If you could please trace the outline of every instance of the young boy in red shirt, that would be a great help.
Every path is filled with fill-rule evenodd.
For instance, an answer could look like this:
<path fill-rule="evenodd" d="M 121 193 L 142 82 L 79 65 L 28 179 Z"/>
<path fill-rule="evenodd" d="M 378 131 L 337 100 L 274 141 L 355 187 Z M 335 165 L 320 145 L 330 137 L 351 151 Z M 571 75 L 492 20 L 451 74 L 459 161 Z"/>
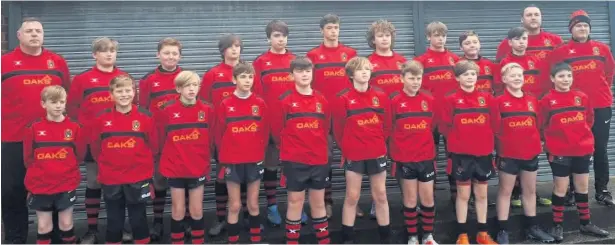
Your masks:
<path fill-rule="evenodd" d="M 171 191 L 172 210 L 171 231 L 171 237 L 172 243 L 183 243 L 185 231 L 182 222 L 186 216 L 185 203 L 188 202 L 191 216 L 191 238 L 193 244 L 202 244 L 204 239 L 203 200 L 204 183 L 209 179 L 211 152 L 213 148 L 213 138 L 210 128 L 214 121 L 213 107 L 207 102 L 196 99 L 200 84 L 200 77 L 193 71 L 182 71 L 176 77 L 174 82 L 179 95 L 178 99 L 170 100 L 160 107 L 161 111 L 156 115 L 161 145 L 159 164 L 159 172 L 166 178 Z M 184 197 L 188 189 L 188 200 Z"/>
<path fill-rule="evenodd" d="M 367 58 L 355 57 L 346 64 L 346 71 L 353 83 L 353 88 L 346 89 L 339 93 L 337 100 L 333 105 L 333 127 L 336 140 L 339 144 L 342 152 L 346 181 L 346 195 L 343 206 L 342 225 L 342 238 L 344 242 L 351 242 L 355 240 L 354 229 L 357 205 L 360 197 L 363 175 L 369 175 L 372 195 L 375 205 L 378 227 L 380 238 L 383 243 L 390 243 L 390 230 L 389 207 L 387 199 L 385 183 L 386 182 L 387 152 L 386 143 L 389 135 L 391 123 L 388 98 L 384 91 L 376 87 L 370 87 L 369 82 L 372 72 L 371 62 Z"/>
<path fill-rule="evenodd" d="M 417 226 L 418 222 L 417 201 L 420 197 L 420 213 L 422 224 L 423 238 L 421 244 L 437 244 L 433 237 L 433 232 L 435 213 L 433 192 L 435 176 L 434 160 L 436 151 L 433 138 L 434 120 L 434 100 L 430 93 L 420 89 L 423 75 L 423 68 L 419 61 L 410 61 L 401 66 L 401 79 L 404 85 L 403 89 L 391 95 L 391 107 L 392 127 L 389 145 L 389 154 L 394 163 L 393 171 L 395 176 L 399 179 L 403 190 L 404 218 L 408 235 L 408 244 L 419 244 Z M 409 149 L 408 145 L 415 145 Z"/>
<path fill-rule="evenodd" d="M 399 77 L 401 65 L 407 61 L 402 55 L 395 52 L 393 50 L 395 43 L 396 32 L 395 27 L 392 23 L 386 20 L 379 20 L 372 23 L 367 33 L 367 45 L 375 51 L 367 57 L 372 64 L 373 73 L 370 80 L 370 84 L 383 90 L 388 95 L 404 87 Z"/>
<path fill-rule="evenodd" d="M 217 178 L 224 178 L 227 186 L 229 199 L 228 204 L 227 225 L 228 239 L 229 243 L 237 243 L 241 229 L 238 220 L 242 204 L 240 190 L 240 184 L 247 184 L 247 207 L 249 214 L 250 239 L 252 243 L 261 242 L 261 221 L 259 215 L 259 189 L 264 170 L 263 162 L 270 134 L 269 111 L 264 100 L 257 95 L 251 92 L 254 81 L 254 68 L 248 63 L 238 63 L 233 69 L 233 81 L 237 86 L 232 95 L 223 100 L 216 108 L 215 139 L 220 167 Z"/>
<path fill-rule="evenodd" d="M 459 38 L 459 44 L 460 48 L 463 52 L 463 56 L 459 59 L 465 60 L 469 60 L 474 62 L 478 65 L 480 70 L 477 81 L 476 88 L 478 91 L 490 93 L 494 93 L 493 86 L 493 82 L 494 78 L 493 74 L 497 68 L 496 64 L 489 59 L 485 57 L 480 55 L 481 44 L 479 37 L 477 33 L 471 30 L 469 30 L 461 34 Z"/>
<path fill-rule="evenodd" d="M 115 106 L 108 108 L 101 112 L 91 124 L 91 151 L 99 167 L 97 178 L 101 185 L 104 195 L 107 211 L 107 224 L 106 243 L 122 243 L 122 231 L 124 227 L 125 212 L 127 208 L 135 244 L 146 244 L 150 242 L 150 237 L 146 215 L 146 201 L 151 198 L 150 185 L 154 170 L 154 158 L 158 153 L 158 138 L 154 121 L 150 112 L 139 108 L 132 104 L 135 94 L 135 82 L 129 75 L 121 75 L 112 79 L 110 83 L 110 90 Z"/>
<path fill-rule="evenodd" d="M 53 226 L 52 219 L 52 211 L 58 211 L 60 236 L 63 243 L 76 243 L 73 225 L 73 208 L 76 198 L 76 190 L 81 180 L 79 164 L 83 159 L 85 152 L 85 136 L 80 124 L 64 116 L 67 94 L 64 88 L 58 85 L 44 87 L 41 94 L 41 105 L 46 111 L 46 116 L 31 123 L 26 129 L 24 140 L 24 161 L 26 168 L 25 186 L 29 193 L 28 203 L 29 208 L 36 211 L 37 221 L 37 244 L 51 244 Z"/>
<path fill-rule="evenodd" d="M 460 89 L 446 96 L 442 104 L 439 130 L 447 139 L 447 147 L 452 163 L 452 171 L 457 184 L 456 211 L 459 235 L 456 244 L 469 244 L 467 219 L 468 205 L 472 190 L 474 194 L 478 226 L 478 233 L 475 240 L 480 244 L 495 244 L 488 232 L 487 219 L 487 182 L 495 171 L 492 161 L 492 154 L 494 147 L 494 136 L 490 118 L 490 112 L 489 107 L 492 102 L 492 94 L 477 91 L 475 86 L 478 77 L 479 67 L 472 61 L 463 60 L 458 62 L 454 68 L 454 74 L 460 85 Z"/>
<path fill-rule="evenodd" d="M 305 193 L 309 188 L 309 204 L 314 229 L 319 244 L 329 244 L 328 220 L 325 208 L 325 189 L 330 181 L 329 175 L 330 171 L 328 137 L 330 130 L 331 117 L 330 106 L 322 93 L 311 89 L 313 64 L 307 57 L 299 57 L 291 62 L 291 70 L 296 86 L 295 90 L 290 90 L 281 95 L 279 99 L 280 110 L 272 113 L 272 135 L 280 151 L 280 159 L 285 179 L 285 183 L 288 193 L 288 207 L 286 217 L 286 238 L 288 244 L 298 244 L 301 226 L 301 219 L 305 198 Z"/>
<path fill-rule="evenodd" d="M 557 63 L 551 70 L 551 80 L 555 87 L 545 95 L 539 102 L 540 114 L 539 123 L 545 143 L 545 147 L 552 170 L 554 181 L 554 187 L 552 196 L 553 226 L 550 233 L 557 242 L 561 242 L 563 238 L 564 203 L 570 175 L 574 177 L 574 187 L 575 199 L 579 216 L 581 233 L 602 237 L 607 237 L 610 233 L 590 223 L 590 212 L 588 200 L 589 178 L 589 166 L 592 160 L 592 154 L 594 150 L 594 136 L 591 130 L 594 119 L 594 111 L 586 94 L 577 90 L 570 90 L 573 83 L 572 67 L 566 63 Z"/>

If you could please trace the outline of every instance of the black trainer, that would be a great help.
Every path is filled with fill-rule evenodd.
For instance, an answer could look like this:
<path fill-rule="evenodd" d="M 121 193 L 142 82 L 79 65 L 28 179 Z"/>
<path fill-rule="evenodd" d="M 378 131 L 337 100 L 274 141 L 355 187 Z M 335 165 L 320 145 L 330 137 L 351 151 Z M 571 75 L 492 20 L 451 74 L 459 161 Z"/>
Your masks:
<path fill-rule="evenodd" d="M 532 226 L 525 230 L 526 235 L 529 239 L 542 242 L 543 243 L 551 243 L 555 242 L 555 238 L 544 231 L 537 225 L 532 225 Z"/>
<path fill-rule="evenodd" d="M 610 192 L 606 190 L 601 190 L 603 191 L 597 191 L 595 195 L 595 198 L 598 203 L 602 205 L 611 206 L 615 206 L 615 203 L 612 196 L 611 192 Z"/>
<path fill-rule="evenodd" d="M 605 237 L 609 236 L 609 232 L 603 229 L 598 227 L 595 225 L 591 223 L 589 224 L 580 226 L 580 232 L 584 234 L 589 235 L 600 237 Z"/>
<path fill-rule="evenodd" d="M 160 242 L 164 233 L 164 229 L 163 224 L 159 223 L 154 223 L 150 231 L 151 240 L 154 242 Z"/>
<path fill-rule="evenodd" d="M 500 230 L 497 235 L 496 240 L 498 244 L 509 244 L 509 236 L 508 232 L 504 230 Z"/>
<path fill-rule="evenodd" d="M 550 235 L 554 238 L 557 243 L 561 243 L 559 242 L 563 241 L 563 228 L 561 224 L 557 224 L 559 225 L 554 225 L 550 230 L 549 235 Z"/>

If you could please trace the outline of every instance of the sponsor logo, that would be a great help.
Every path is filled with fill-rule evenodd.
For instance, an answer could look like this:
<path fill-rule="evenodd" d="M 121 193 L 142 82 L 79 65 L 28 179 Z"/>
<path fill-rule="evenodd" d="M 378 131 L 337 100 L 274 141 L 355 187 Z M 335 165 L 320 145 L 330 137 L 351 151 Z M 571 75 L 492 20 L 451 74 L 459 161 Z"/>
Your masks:
<path fill-rule="evenodd" d="M 136 142 L 137 141 L 133 138 L 129 138 L 128 140 L 122 141 L 111 141 L 107 142 L 107 148 L 112 149 L 120 149 L 129 148 L 127 149 L 135 148 Z"/>
<path fill-rule="evenodd" d="M 194 129 L 191 133 L 187 134 L 179 135 L 175 135 L 171 138 L 174 142 L 185 141 L 191 141 L 198 140 L 200 135 L 199 131 L 196 129 Z"/>
<path fill-rule="evenodd" d="M 378 165 L 381 167 L 386 167 L 387 163 L 385 162 L 383 162 Z"/>
<path fill-rule="evenodd" d="M 65 149 L 63 148 L 54 153 L 40 153 L 36 154 L 36 159 L 39 160 L 62 160 L 67 159 L 68 153 L 69 152 Z"/>
<path fill-rule="evenodd" d="M 204 176 L 202 178 L 201 176 L 198 180 L 199 182 L 202 181 L 203 181 L 207 178 Z"/>
<path fill-rule="evenodd" d="M 431 75 L 430 74 L 429 79 L 433 81 L 444 80 L 449 80 L 453 79 L 453 74 L 450 72 L 444 72 L 446 73 L 435 75 Z"/>
<path fill-rule="evenodd" d="M 534 120 L 530 117 L 529 117 L 524 120 L 510 121 L 508 124 L 509 127 L 512 128 L 526 127 L 530 127 L 534 126 Z"/>
<path fill-rule="evenodd" d="M 545 59 L 547 56 L 547 52 L 543 51 L 541 51 L 536 53 L 535 52 L 534 57 L 541 59 Z"/>
<path fill-rule="evenodd" d="M 380 85 L 395 84 L 401 83 L 401 80 L 399 76 L 393 76 L 395 77 L 387 78 L 381 78 L 376 80 L 376 83 Z"/>
<path fill-rule="evenodd" d="M 427 129 L 428 123 L 424 120 L 423 119 L 420 123 L 414 124 L 405 124 L 403 125 L 404 129 L 409 130 L 423 130 Z"/>
<path fill-rule="evenodd" d="M 476 84 L 476 89 L 479 90 L 487 90 L 491 89 L 491 85 L 489 81 L 487 79 L 487 81 L 481 84 Z"/>
<path fill-rule="evenodd" d="M 296 124 L 296 128 L 301 129 L 318 129 L 319 127 L 319 121 L 315 120 L 316 121 L 308 122 L 301 122 Z"/>
<path fill-rule="evenodd" d="M 372 118 L 366 119 L 361 119 L 357 120 L 357 124 L 360 126 L 366 126 L 370 125 L 379 124 L 380 122 L 379 117 L 376 115 L 375 114 Z"/>
<path fill-rule="evenodd" d="M 141 198 L 147 198 L 151 196 L 151 192 L 148 192 L 143 194 L 142 193 Z"/>
<path fill-rule="evenodd" d="M 257 123 L 251 123 L 253 124 L 242 126 L 236 126 L 231 128 L 232 132 L 235 133 L 248 133 L 257 132 L 259 127 Z"/>
<path fill-rule="evenodd" d="M 168 100 L 162 100 L 158 102 L 157 101 L 156 106 L 157 108 L 161 108 Z"/>
<path fill-rule="evenodd" d="M 486 117 L 483 115 L 479 115 L 478 117 L 472 118 L 461 118 L 461 123 L 465 125 L 468 124 L 485 124 L 486 120 Z"/>
<path fill-rule="evenodd" d="M 563 124 L 567 124 L 579 122 L 585 121 L 585 117 L 583 113 L 579 112 L 574 116 L 572 117 L 565 117 L 560 119 L 560 122 Z"/>
<path fill-rule="evenodd" d="M 324 74 L 325 77 L 342 77 L 346 76 L 346 73 L 344 69 L 340 69 L 336 71 L 325 71 Z"/>
<path fill-rule="evenodd" d="M 112 102 L 113 100 L 110 94 L 106 96 L 95 96 L 91 97 L 89 101 L 93 104 L 106 103 Z"/>
<path fill-rule="evenodd" d="M 595 70 L 597 67 L 597 63 L 594 61 L 592 61 L 588 63 L 583 65 L 576 65 L 572 66 L 573 71 L 580 71 Z"/>
<path fill-rule="evenodd" d="M 45 76 L 39 79 L 35 78 L 31 79 L 25 79 L 23 80 L 23 84 L 28 85 L 50 85 L 53 79 L 48 75 L 45 75 Z"/>
<path fill-rule="evenodd" d="M 526 85 L 531 84 L 535 84 L 536 82 L 536 78 L 533 76 L 526 76 L 524 80 L 524 84 Z"/>
<path fill-rule="evenodd" d="M 294 77 L 292 75 L 288 74 L 289 75 L 282 75 L 272 76 L 271 79 L 272 82 L 294 82 Z"/>
<path fill-rule="evenodd" d="M 433 171 L 431 172 L 427 174 L 426 173 L 426 178 L 430 178 L 430 177 L 434 176 L 435 172 Z"/>

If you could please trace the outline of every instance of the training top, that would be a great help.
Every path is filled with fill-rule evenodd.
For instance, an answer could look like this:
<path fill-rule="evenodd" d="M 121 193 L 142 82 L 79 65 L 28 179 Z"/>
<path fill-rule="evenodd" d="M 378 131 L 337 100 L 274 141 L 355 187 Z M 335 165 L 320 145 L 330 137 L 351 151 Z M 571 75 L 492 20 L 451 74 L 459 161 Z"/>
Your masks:
<path fill-rule="evenodd" d="M 559 35 L 541 30 L 540 34 L 534 35 L 528 35 L 528 42 L 526 52 L 530 55 L 535 57 L 539 60 L 544 60 L 553 50 L 559 46 L 564 43 L 562 39 Z M 499 44 L 497 49 L 496 58 L 496 62 L 498 62 L 512 52 L 511 46 L 509 45 L 507 37 Z"/>
<path fill-rule="evenodd" d="M 178 98 L 178 95 L 174 81 L 175 77 L 183 70 L 178 65 L 174 71 L 167 71 L 162 68 L 162 66 L 159 66 L 142 77 L 139 82 L 139 103 L 140 107 L 149 110 L 153 113 L 156 113 L 163 104 L 170 100 Z"/>
<path fill-rule="evenodd" d="M 388 95 L 402 88 L 403 86 L 400 75 L 401 73 L 401 67 L 407 60 L 401 55 L 395 52 L 394 51 L 392 56 L 383 56 L 379 55 L 375 52 L 374 52 L 367 57 L 372 64 L 373 71 L 371 72 L 370 86 L 379 87 L 387 95 Z M 350 88 L 352 88 L 352 84 L 350 84 Z"/>
<path fill-rule="evenodd" d="M 201 98 L 215 106 L 217 106 L 224 98 L 228 97 L 232 94 L 236 87 L 236 86 L 233 82 L 233 66 L 227 64 L 223 62 L 213 67 L 207 71 L 204 75 L 202 79 L 201 87 L 198 95 Z"/>
<path fill-rule="evenodd" d="M 434 98 L 426 91 L 420 91 L 414 96 L 410 96 L 402 90 L 391 94 L 391 108 L 392 128 L 389 143 L 390 156 L 394 161 L 403 163 L 418 162 L 434 159 L 435 155 L 435 145 L 433 137 L 433 131 L 435 127 L 434 112 Z"/>
<path fill-rule="evenodd" d="M 428 49 L 423 55 L 415 57 L 414 59 L 422 64 L 424 68 L 422 83 L 422 88 L 430 92 L 434 97 L 438 103 L 443 99 L 445 95 L 452 91 L 456 90 L 459 86 L 459 82 L 456 81 L 455 75 L 453 69 L 459 58 L 456 54 L 447 49 L 443 51 L 435 51 L 431 49 Z"/>
<path fill-rule="evenodd" d="M 344 89 L 352 86 L 351 82 L 345 70 L 345 66 L 347 61 L 357 56 L 356 50 L 352 48 L 339 43 L 337 47 L 327 47 L 323 44 L 308 51 L 306 56 L 311 60 L 314 65 L 312 88 L 322 93 L 327 100 L 331 100 L 335 99 L 336 94 Z"/>

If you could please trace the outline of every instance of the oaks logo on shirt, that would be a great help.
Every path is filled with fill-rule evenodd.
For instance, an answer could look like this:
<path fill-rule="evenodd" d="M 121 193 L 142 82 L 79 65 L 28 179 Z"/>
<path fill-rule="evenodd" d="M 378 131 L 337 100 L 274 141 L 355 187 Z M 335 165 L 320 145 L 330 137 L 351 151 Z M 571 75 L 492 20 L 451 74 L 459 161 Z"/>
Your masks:
<path fill-rule="evenodd" d="M 579 122 L 585 121 L 585 117 L 583 113 L 582 112 L 578 112 L 575 116 L 571 117 L 564 117 L 560 119 L 560 122 L 563 124 L 567 124 Z"/>
<path fill-rule="evenodd" d="M 260 113 L 259 106 L 257 105 L 252 105 L 252 115 L 254 116 L 258 116 Z"/>
<path fill-rule="evenodd" d="M 453 78 L 453 74 L 450 72 L 445 72 L 445 73 L 437 75 L 431 75 L 430 74 L 429 79 L 433 81 L 442 80 L 451 80 Z"/>
<path fill-rule="evenodd" d="M 542 51 L 535 53 L 534 56 L 535 57 L 542 60 L 543 58 L 544 60 L 547 56 L 547 52 L 543 51 Z"/>
<path fill-rule="evenodd" d="M 294 77 L 290 74 L 286 74 L 288 75 L 272 75 L 271 80 L 273 82 L 292 82 L 294 81 Z"/>
<path fill-rule="evenodd" d="M 234 133 L 246 133 L 248 132 L 253 133 L 258 131 L 258 124 L 254 122 L 252 124 L 241 126 L 235 126 L 231 128 L 231 131 Z"/>
<path fill-rule="evenodd" d="M 191 141 L 198 140 L 200 135 L 199 131 L 196 129 L 195 129 L 190 133 L 189 134 L 175 135 L 171 138 L 174 142 L 185 141 Z"/>
<path fill-rule="evenodd" d="M 66 159 L 68 155 L 68 151 L 64 148 L 61 149 L 54 153 L 40 153 L 36 154 L 36 159 L 39 160 L 61 160 Z"/>
<path fill-rule="evenodd" d="M 531 70 L 535 68 L 535 65 L 533 61 L 528 61 L 527 65 L 528 63 L 528 68 Z"/>
<path fill-rule="evenodd" d="M 473 118 L 471 117 L 467 117 L 461 118 L 461 123 L 465 125 L 470 124 L 485 124 L 486 120 L 486 118 L 484 115 L 480 115 L 478 116 Z"/>
<path fill-rule="evenodd" d="M 403 126 L 405 130 L 423 130 L 427 129 L 428 123 L 424 120 L 423 119 L 420 123 L 414 124 L 404 124 Z"/>
<path fill-rule="evenodd" d="M 491 88 L 491 84 L 489 80 L 487 80 L 481 83 L 478 83 L 475 85 L 477 90 L 482 91 L 490 90 Z"/>
<path fill-rule="evenodd" d="M 68 141 L 73 140 L 73 133 L 71 129 L 66 129 L 64 133 L 64 140 Z"/>
<path fill-rule="evenodd" d="M 159 108 L 160 108 L 169 101 L 165 99 L 162 100 L 156 103 L 156 107 Z"/>
<path fill-rule="evenodd" d="M 296 128 L 299 129 L 318 129 L 319 127 L 319 121 L 317 120 L 315 120 L 311 122 L 300 122 L 296 124 Z"/>
<path fill-rule="evenodd" d="M 427 110 L 428 112 L 429 106 L 428 108 L 428 103 L 424 100 L 421 101 L 421 106 L 422 110 L 426 112 Z"/>
<path fill-rule="evenodd" d="M 48 69 L 53 69 L 55 68 L 55 64 L 53 60 L 49 59 L 48 58 L 47 63 Z"/>
<path fill-rule="evenodd" d="M 593 55 L 600 55 L 600 49 L 597 47 L 593 47 L 592 51 L 593 49 Z"/>
<path fill-rule="evenodd" d="M 579 96 L 575 96 L 574 98 L 574 102 L 575 106 L 580 106 L 582 102 L 581 98 Z"/>
<path fill-rule="evenodd" d="M 528 127 L 532 127 L 534 124 L 534 119 L 533 121 L 532 117 L 528 117 L 524 120 L 514 120 L 509 122 L 508 125 L 511 128 Z"/>
<path fill-rule="evenodd" d="M 138 120 L 134 120 L 132 123 L 132 130 L 135 131 L 140 131 L 140 126 L 141 126 L 139 121 Z"/>
<path fill-rule="evenodd" d="M 318 102 L 317 104 L 316 102 L 316 112 L 318 113 L 322 113 L 322 104 Z"/>
<path fill-rule="evenodd" d="M 347 54 L 344 52 L 342 52 L 341 55 L 341 59 L 342 61 L 346 61 L 347 59 Z"/>
<path fill-rule="evenodd" d="M 110 94 L 106 96 L 94 96 L 89 99 L 90 103 L 95 104 L 104 103 L 108 103 L 113 101 L 112 97 Z"/>
<path fill-rule="evenodd" d="M 592 61 L 586 64 L 580 65 L 576 65 L 572 66 L 572 70 L 575 71 L 595 70 L 597 67 L 597 65 L 595 61 Z"/>
<path fill-rule="evenodd" d="M 342 77 L 346 76 L 346 73 L 344 68 L 342 68 L 336 71 L 325 71 L 324 74 L 325 77 Z"/>
<path fill-rule="evenodd" d="M 28 85 L 50 85 L 53 79 L 48 75 L 45 75 L 45 76 L 39 79 L 35 78 L 29 79 L 25 79 L 23 80 L 23 84 Z"/>
<path fill-rule="evenodd" d="M 532 102 L 528 102 L 527 104 L 528 108 L 529 111 L 533 112 L 535 111 L 534 106 Z"/>
<path fill-rule="evenodd" d="M 198 114 L 198 121 L 201 122 L 205 121 L 205 112 L 203 111 L 199 111 Z"/>
<path fill-rule="evenodd" d="M 553 46 L 552 45 L 552 43 L 550 39 L 545 39 L 544 42 L 544 46 L 549 47 Z"/>
<path fill-rule="evenodd" d="M 454 61 L 453 57 L 449 57 L 449 63 L 452 67 L 453 66 L 455 65 L 455 61 Z"/>
<path fill-rule="evenodd" d="M 373 117 L 366 119 L 359 119 L 357 120 L 357 124 L 360 126 L 364 126 L 378 124 L 380 123 L 379 117 L 376 115 L 373 116 Z"/>
<path fill-rule="evenodd" d="M 115 140 L 110 140 L 108 141 L 106 146 L 110 149 L 123 149 L 127 148 L 130 149 L 135 148 L 136 142 L 136 140 L 132 137 L 127 140 L 123 141 Z"/>
<path fill-rule="evenodd" d="M 532 75 L 530 76 L 526 76 L 524 80 L 524 85 L 531 84 L 535 84 L 536 81 L 535 80 L 536 78 Z"/>
<path fill-rule="evenodd" d="M 372 100 L 372 105 L 375 107 L 379 107 L 380 105 L 378 97 L 373 97 Z"/>
<path fill-rule="evenodd" d="M 381 78 L 376 80 L 376 83 L 379 85 L 396 84 L 402 83 L 401 82 L 400 76 L 393 76 L 395 77 L 385 78 Z"/>
<path fill-rule="evenodd" d="M 478 102 L 479 106 L 483 107 L 484 106 L 486 105 L 486 102 L 484 97 L 478 97 Z"/>

